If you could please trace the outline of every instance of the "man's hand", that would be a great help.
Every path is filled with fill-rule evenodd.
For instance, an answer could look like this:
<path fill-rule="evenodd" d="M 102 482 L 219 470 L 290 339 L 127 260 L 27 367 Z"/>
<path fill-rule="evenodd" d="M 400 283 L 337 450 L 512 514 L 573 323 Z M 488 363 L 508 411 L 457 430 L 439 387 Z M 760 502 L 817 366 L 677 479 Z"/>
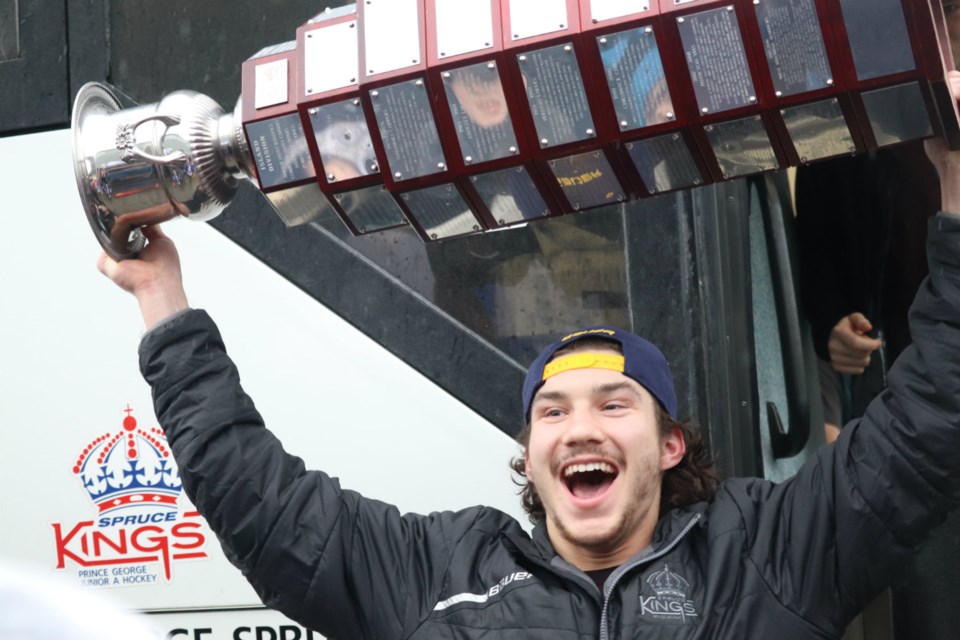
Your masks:
<path fill-rule="evenodd" d="M 828 349 L 832 366 L 839 373 L 862 374 L 870 362 L 872 352 L 878 349 L 882 344 L 881 340 L 869 337 L 865 335 L 874 327 L 862 313 L 855 312 L 841 319 L 835 326 L 831 332 L 828 344 Z"/>
<path fill-rule="evenodd" d="M 175 245 L 161 230 L 159 226 L 154 225 L 141 228 L 149 243 L 137 258 L 116 262 L 105 253 L 100 254 L 97 264 L 99 270 L 121 288 L 131 293 L 137 298 L 146 327 L 150 329 L 164 319 L 188 307 L 186 296 L 182 284 L 179 258 Z"/>
<path fill-rule="evenodd" d="M 926 150 L 929 158 L 936 168 L 940 177 L 942 200 L 942 211 L 960 214 L 960 151 L 950 151 L 942 139 L 928 139 L 926 143 Z M 947 76 L 954 98 L 960 100 L 960 72 L 952 71 Z"/>

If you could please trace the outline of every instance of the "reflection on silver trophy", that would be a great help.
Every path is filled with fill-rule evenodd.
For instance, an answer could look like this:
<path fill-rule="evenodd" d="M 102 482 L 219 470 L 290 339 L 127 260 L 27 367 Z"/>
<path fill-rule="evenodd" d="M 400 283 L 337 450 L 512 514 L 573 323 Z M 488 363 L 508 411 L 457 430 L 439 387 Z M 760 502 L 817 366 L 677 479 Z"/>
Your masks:
<path fill-rule="evenodd" d="M 215 217 L 229 204 L 241 179 L 252 177 L 251 157 L 243 135 L 238 114 L 226 114 L 211 98 L 189 91 L 179 91 L 170 94 L 157 103 L 122 109 L 120 98 L 108 85 L 90 82 L 81 89 L 75 102 L 72 121 L 75 169 L 78 187 L 88 221 L 105 251 L 116 260 L 133 257 L 143 248 L 145 240 L 138 227 L 164 222 L 179 216 L 201 221 Z"/>

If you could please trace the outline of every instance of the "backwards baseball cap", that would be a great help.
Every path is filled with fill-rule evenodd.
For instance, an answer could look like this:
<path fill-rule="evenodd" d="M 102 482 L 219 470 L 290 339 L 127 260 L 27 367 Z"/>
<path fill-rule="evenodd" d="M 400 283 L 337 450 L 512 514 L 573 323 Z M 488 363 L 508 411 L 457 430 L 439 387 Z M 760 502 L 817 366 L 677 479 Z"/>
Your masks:
<path fill-rule="evenodd" d="M 608 369 L 621 372 L 638 383 L 651 393 L 661 406 L 671 417 L 676 418 L 676 396 L 669 366 L 662 352 L 650 342 L 632 333 L 612 326 L 599 325 L 586 328 L 567 335 L 545 348 L 528 369 L 523 387 L 522 396 L 525 421 L 529 423 L 531 406 L 536 393 L 546 380 L 559 373 L 573 369 L 590 368 Z M 603 353 L 579 352 L 553 358 L 558 351 L 584 338 L 599 338 L 619 344 L 623 355 Z"/>

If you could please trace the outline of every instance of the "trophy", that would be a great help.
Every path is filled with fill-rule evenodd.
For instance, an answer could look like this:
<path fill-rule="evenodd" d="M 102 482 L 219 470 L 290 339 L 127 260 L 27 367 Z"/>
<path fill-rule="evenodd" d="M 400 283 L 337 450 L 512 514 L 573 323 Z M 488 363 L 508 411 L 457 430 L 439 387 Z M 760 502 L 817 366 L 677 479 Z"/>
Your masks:
<path fill-rule="evenodd" d="M 234 116 L 225 114 L 213 100 L 188 90 L 170 93 L 158 103 L 123 109 L 121 95 L 106 85 L 90 83 L 81 88 L 75 102 L 72 118 L 75 170 L 79 193 L 89 222 L 97 239 L 110 256 L 118 260 L 136 256 L 146 243 L 139 227 L 182 216 L 197 220 L 208 220 L 222 212 L 235 193 L 240 178 L 251 174 L 249 150 Z"/>
<path fill-rule="evenodd" d="M 123 108 L 120 93 L 103 84 L 88 83 L 77 96 L 72 120 L 77 181 L 87 218 L 104 249 L 116 259 L 135 256 L 145 243 L 139 227 L 180 216 L 206 221 L 225 209 L 241 180 L 253 180 L 288 227 L 336 214 L 356 236 L 408 225 L 426 242 L 513 226 L 549 217 L 939 135 L 960 149 L 960 114 L 945 77 L 954 64 L 941 0 L 375 0 L 320 12 L 299 28 L 291 41 L 262 49 L 243 63 L 241 95 L 230 115 L 201 94 L 179 90 L 153 104 Z"/>

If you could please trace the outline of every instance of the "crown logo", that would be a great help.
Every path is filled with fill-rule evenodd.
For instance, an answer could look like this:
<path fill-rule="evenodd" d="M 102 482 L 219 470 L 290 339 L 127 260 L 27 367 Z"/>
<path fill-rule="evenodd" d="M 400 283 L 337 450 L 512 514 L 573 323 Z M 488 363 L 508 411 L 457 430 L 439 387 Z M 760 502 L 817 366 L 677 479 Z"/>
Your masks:
<path fill-rule="evenodd" d="M 121 431 L 105 433 L 92 441 L 79 453 L 72 472 L 80 477 L 84 487 L 101 515 L 118 510 L 146 507 L 176 510 L 181 487 L 178 470 L 163 432 L 157 428 L 146 430 L 138 427 L 137 421 L 132 415 L 133 410 L 127 405 Z"/>
<path fill-rule="evenodd" d="M 660 598 L 676 599 L 685 600 L 690 585 L 684 578 L 670 570 L 668 565 L 665 564 L 663 571 L 656 572 L 647 578 L 647 582 Z"/>

